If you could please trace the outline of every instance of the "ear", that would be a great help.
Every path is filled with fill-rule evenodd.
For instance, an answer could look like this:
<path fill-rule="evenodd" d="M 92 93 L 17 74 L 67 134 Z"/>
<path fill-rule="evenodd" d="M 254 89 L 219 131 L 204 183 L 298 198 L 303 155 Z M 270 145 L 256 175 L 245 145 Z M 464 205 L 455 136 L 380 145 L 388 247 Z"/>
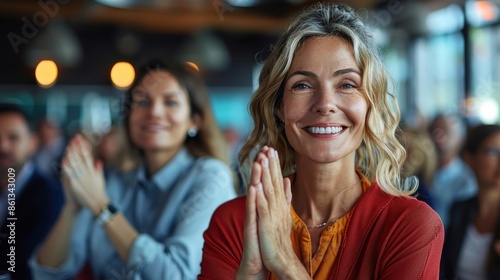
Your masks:
<path fill-rule="evenodd" d="M 194 114 L 192 118 L 192 125 L 196 126 L 196 128 L 200 129 L 203 125 L 203 121 L 202 117 L 198 114 Z"/>
<path fill-rule="evenodd" d="M 275 110 L 275 116 L 282 120 L 283 122 L 284 120 L 284 116 L 282 110 L 282 108 L 281 107 L 277 107 Z"/>

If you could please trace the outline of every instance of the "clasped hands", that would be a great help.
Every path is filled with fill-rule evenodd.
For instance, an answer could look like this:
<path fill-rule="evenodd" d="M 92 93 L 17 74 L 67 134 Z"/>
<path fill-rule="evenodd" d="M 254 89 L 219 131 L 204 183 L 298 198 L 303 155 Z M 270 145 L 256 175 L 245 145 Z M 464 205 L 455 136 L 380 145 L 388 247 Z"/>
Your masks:
<path fill-rule="evenodd" d="M 294 252 L 290 238 L 292 223 L 290 211 L 290 205 L 292 197 L 290 180 L 282 176 L 279 158 L 276 150 L 265 146 L 258 155 L 253 165 L 250 184 L 248 188 L 246 202 L 246 212 L 244 228 L 244 246 L 242 259 L 236 275 L 236 279 L 266 279 L 269 271 L 277 275 L 284 275 L 291 265 L 300 263 Z"/>
<path fill-rule="evenodd" d="M 62 161 L 62 178 L 66 201 L 66 205 L 74 210 L 78 210 L 82 207 L 90 209 L 94 215 L 99 214 L 102 208 L 109 202 L 105 190 L 105 183 L 103 171 L 103 166 L 102 162 L 98 161 L 94 163 L 94 159 L 92 155 L 92 149 L 90 143 L 81 135 L 76 135 L 69 143 L 64 157 Z"/>

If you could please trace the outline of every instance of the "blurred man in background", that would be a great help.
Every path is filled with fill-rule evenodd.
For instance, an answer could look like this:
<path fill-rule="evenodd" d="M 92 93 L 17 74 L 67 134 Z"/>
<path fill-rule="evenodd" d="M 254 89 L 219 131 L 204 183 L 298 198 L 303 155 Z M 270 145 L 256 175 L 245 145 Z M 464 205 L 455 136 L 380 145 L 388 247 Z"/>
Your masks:
<path fill-rule="evenodd" d="M 61 186 L 57 182 L 46 177 L 40 173 L 30 159 L 34 152 L 35 146 L 34 138 L 30 130 L 28 117 L 20 106 L 0 103 L 0 222 L 1 226 L 0 239 L 0 274 L 10 274 L 10 279 L 18 279 L 27 280 L 31 279 L 31 274 L 27 265 L 27 261 L 33 251 L 46 236 L 57 218 L 64 201 L 64 196 Z"/>
<path fill-rule="evenodd" d="M 434 200 L 436 212 L 440 215 L 444 225 L 447 226 L 449 213 L 454 202 L 465 200 L 474 196 L 477 192 L 477 184 L 474 175 L 465 162 L 461 159 L 460 154 L 466 134 L 466 127 L 464 122 L 459 115 L 452 114 L 442 115 L 437 116 L 432 122 L 429 128 L 431 136 L 436 148 L 438 155 L 438 168 L 435 174 L 432 186 L 430 190 L 432 196 Z"/>
<path fill-rule="evenodd" d="M 36 131 L 39 146 L 34 159 L 35 164 L 41 173 L 54 179 L 59 178 L 60 170 L 60 162 L 64 153 L 64 150 L 66 145 L 65 140 L 60 130 L 59 126 L 47 119 L 43 119 L 37 124 Z"/>

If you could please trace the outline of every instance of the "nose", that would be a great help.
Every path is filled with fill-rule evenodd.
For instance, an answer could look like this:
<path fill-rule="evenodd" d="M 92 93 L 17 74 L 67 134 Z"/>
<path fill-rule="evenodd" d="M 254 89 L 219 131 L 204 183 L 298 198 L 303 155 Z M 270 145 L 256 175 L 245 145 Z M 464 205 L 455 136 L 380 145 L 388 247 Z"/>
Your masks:
<path fill-rule="evenodd" d="M 158 100 L 152 100 L 151 103 L 149 112 L 151 116 L 155 118 L 160 117 L 162 117 L 165 113 L 165 107 L 164 107 L 162 102 Z"/>
<path fill-rule="evenodd" d="M 7 157 L 12 151 L 12 148 L 11 141 L 10 141 L 4 137 L 0 137 L 0 157 L 3 158 Z"/>
<path fill-rule="evenodd" d="M 313 108 L 314 112 L 317 112 L 323 114 L 321 115 L 325 115 L 331 112 L 333 113 L 337 111 L 338 110 L 337 105 L 337 99 L 335 93 L 333 89 L 326 86 L 322 86 L 316 90 L 315 95 L 316 96 L 315 101 Z"/>

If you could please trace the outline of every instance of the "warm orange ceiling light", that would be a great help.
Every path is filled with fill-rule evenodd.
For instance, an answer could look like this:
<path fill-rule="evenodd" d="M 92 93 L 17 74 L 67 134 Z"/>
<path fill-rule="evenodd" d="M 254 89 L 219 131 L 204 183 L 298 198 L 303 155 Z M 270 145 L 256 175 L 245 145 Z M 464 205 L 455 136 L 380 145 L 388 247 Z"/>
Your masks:
<path fill-rule="evenodd" d="M 487 1 L 478 1 L 474 3 L 476 7 L 476 8 L 484 21 L 491 21 L 495 19 L 495 13 L 494 4 Z"/>
<path fill-rule="evenodd" d="M 35 76 L 37 81 L 40 86 L 46 88 L 50 87 L 55 84 L 56 81 L 58 76 L 58 70 L 57 66 L 55 62 L 51 60 L 41 60 L 36 67 L 35 72 Z"/>
<path fill-rule="evenodd" d="M 191 62 L 186 62 L 186 64 L 187 64 L 193 68 L 197 71 L 199 72 L 199 68 L 195 63 Z"/>
<path fill-rule="evenodd" d="M 126 62 L 118 62 L 112 67 L 111 74 L 110 73 L 112 82 L 116 87 L 121 88 L 128 88 L 133 82 L 135 78 L 135 71 L 133 67 L 130 63 Z"/>

